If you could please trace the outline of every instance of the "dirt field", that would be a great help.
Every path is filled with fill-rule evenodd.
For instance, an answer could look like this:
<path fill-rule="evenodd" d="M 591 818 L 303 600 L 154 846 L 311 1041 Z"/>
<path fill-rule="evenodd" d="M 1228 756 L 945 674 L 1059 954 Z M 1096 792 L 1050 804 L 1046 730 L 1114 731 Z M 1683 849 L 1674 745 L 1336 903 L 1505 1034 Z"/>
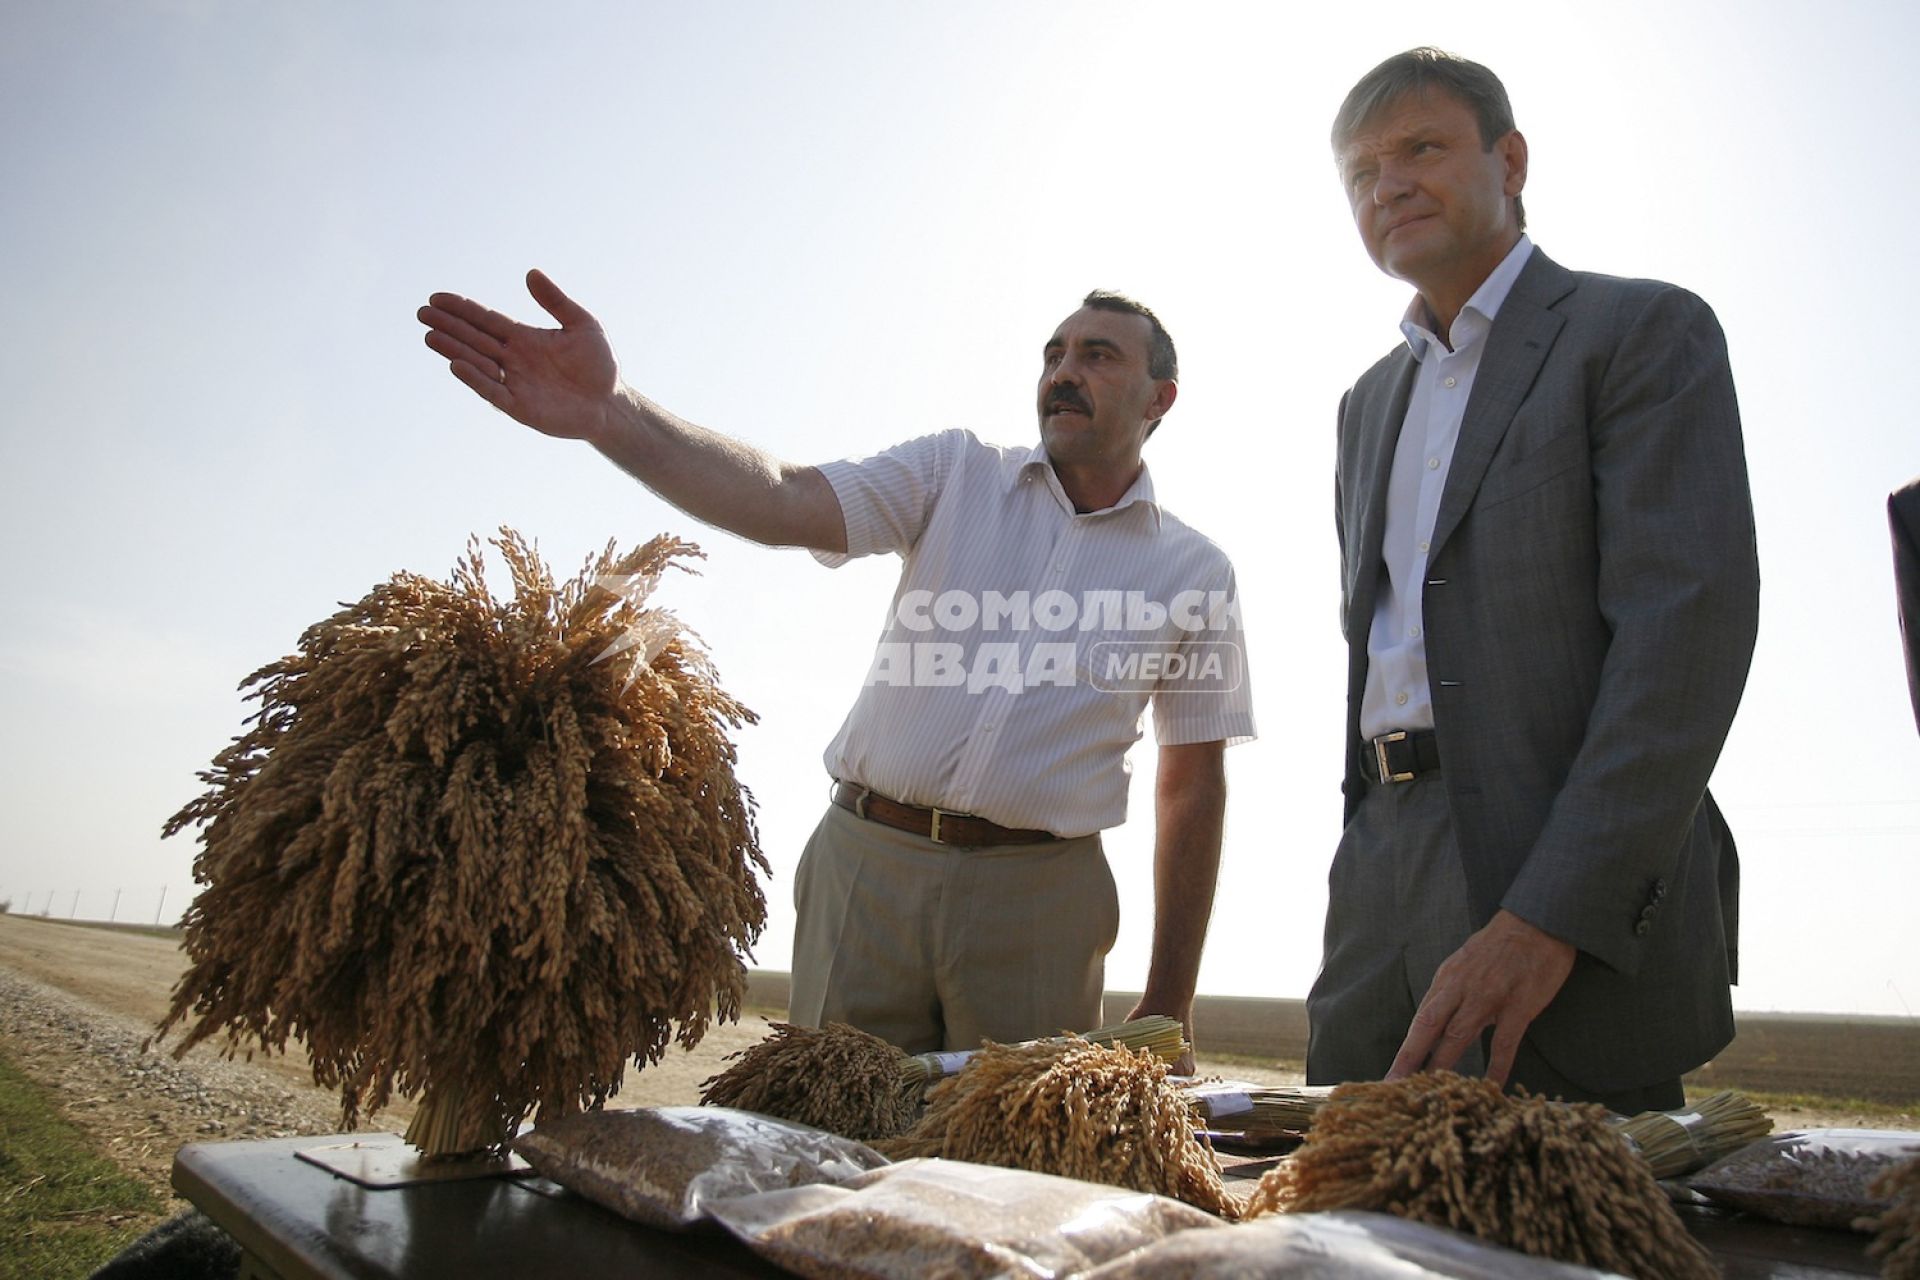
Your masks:
<path fill-rule="evenodd" d="M 61 1090 L 69 1112 L 131 1170 L 165 1189 L 173 1153 L 186 1142 L 338 1131 L 338 1098 L 313 1086 L 305 1060 L 283 1057 L 225 1061 L 217 1044 L 201 1046 L 181 1061 L 141 1043 L 163 1015 L 184 961 L 175 939 L 0 915 L 0 1051 L 30 1075 Z M 1736 1044 L 1700 1074 L 1699 1085 L 1873 1100 L 1901 1108 L 1863 1112 L 1816 1104 L 1773 1112 L 1779 1128 L 1853 1125 L 1920 1129 L 1920 1022 L 1801 1018 L 1743 1021 Z M 1196 1012 L 1202 1071 L 1262 1083 L 1299 1083 L 1305 1017 L 1297 1001 L 1206 1000 Z M 780 1016 L 785 1001 L 785 974 L 755 973 L 751 995 L 764 1009 L 737 1026 L 717 1026 L 694 1052 L 674 1050 L 659 1064 L 628 1076 L 617 1106 L 696 1103 L 700 1082 L 724 1068 L 724 1058 L 764 1036 L 763 1016 Z M 372 1119 L 374 1128 L 403 1128 L 411 1109 L 403 1104 Z M 1131 1001 L 1113 992 L 1107 1013 L 1117 1020 Z M 1236 1055 L 1227 1060 L 1205 1058 L 1206 1049 Z"/>

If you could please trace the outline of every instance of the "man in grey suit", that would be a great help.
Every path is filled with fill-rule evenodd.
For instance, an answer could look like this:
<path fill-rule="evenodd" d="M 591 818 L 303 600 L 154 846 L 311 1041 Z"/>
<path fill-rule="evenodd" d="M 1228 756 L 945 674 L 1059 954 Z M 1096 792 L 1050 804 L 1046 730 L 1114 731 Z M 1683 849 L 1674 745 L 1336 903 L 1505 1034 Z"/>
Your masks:
<path fill-rule="evenodd" d="M 1405 341 L 1361 377 L 1340 405 L 1336 488 L 1349 671 L 1344 834 L 1331 871 L 1324 961 L 1310 997 L 1309 1081 L 1331 1083 L 1448 1067 L 1625 1112 L 1681 1105 L 1680 1077 L 1731 1040 L 1738 869 L 1732 838 L 1706 789 L 1745 683 L 1757 628 L 1758 572 L 1742 438 L 1725 342 L 1708 306 L 1672 285 L 1570 272 L 1535 250 L 1523 230 L 1527 149 L 1499 80 L 1482 65 L 1424 48 L 1389 59 L 1354 86 L 1334 123 L 1333 148 L 1362 240 L 1378 267 L 1418 290 L 1401 326 Z"/>

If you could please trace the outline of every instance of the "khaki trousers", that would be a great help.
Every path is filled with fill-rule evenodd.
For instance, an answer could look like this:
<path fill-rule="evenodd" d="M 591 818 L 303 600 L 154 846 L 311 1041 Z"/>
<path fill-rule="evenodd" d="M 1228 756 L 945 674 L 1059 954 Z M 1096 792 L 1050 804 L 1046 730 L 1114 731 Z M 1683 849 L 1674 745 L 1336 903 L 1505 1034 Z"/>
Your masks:
<path fill-rule="evenodd" d="M 830 805 L 803 853 L 795 883 L 796 926 L 789 1019 L 799 1025 L 844 1022 L 881 1037 L 910 1053 L 977 1048 L 984 1038 L 1008 1043 L 1101 1025 L 1105 956 L 1117 937 L 1118 895 L 1098 835 L 1032 844 L 974 847 L 945 845 L 863 819 Z"/>

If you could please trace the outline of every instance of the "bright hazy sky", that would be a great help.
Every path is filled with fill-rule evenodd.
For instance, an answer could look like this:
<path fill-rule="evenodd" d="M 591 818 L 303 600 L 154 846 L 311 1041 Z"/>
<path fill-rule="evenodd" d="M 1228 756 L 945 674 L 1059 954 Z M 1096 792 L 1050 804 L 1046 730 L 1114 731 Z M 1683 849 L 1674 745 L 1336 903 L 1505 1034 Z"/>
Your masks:
<path fill-rule="evenodd" d="M 803 463 L 859 453 L 952 425 L 1004 443 L 1030 442 L 1041 343 L 1090 287 L 1122 288 L 1156 307 L 1180 343 L 1182 395 L 1147 451 L 1161 499 L 1223 544 L 1239 568 L 1261 740 L 1233 749 L 1226 861 L 1201 990 L 1301 997 L 1317 966 L 1326 869 L 1338 835 L 1343 682 L 1331 478 L 1337 396 L 1391 342 L 1409 290 L 1375 272 L 1354 235 L 1328 156 L 1327 125 L 1345 88 L 1384 55 L 1432 42 L 1488 63 L 1505 78 L 1533 156 L 1526 203 L 1536 244 L 1568 266 L 1681 282 L 1713 303 L 1730 337 L 1759 520 L 1764 620 L 1752 678 L 1713 786 L 1738 837 L 1744 874 L 1740 1008 L 1920 1014 L 1920 751 L 1899 657 L 1884 496 L 1920 470 L 1910 382 L 1920 169 L 1912 159 L 1920 21 L 1909 3 L 1259 5 L 1132 3 L 331 4 L 12 0 L 0 9 L 0 533 L 11 567 L 0 637 L 0 899 L 62 917 L 173 918 L 191 893 L 192 837 L 160 841 L 161 822 L 201 789 L 193 774 L 241 727 L 240 677 L 292 648 L 302 630 L 400 568 L 444 576 L 472 533 L 517 526 L 567 575 L 599 545 L 675 531 L 709 549 L 704 578 L 674 580 L 661 598 L 706 636 L 728 686 L 764 718 L 740 743 L 774 873 L 761 964 L 787 965 L 793 866 L 827 794 L 820 756 L 861 682 L 897 569 L 890 558 L 832 570 L 695 526 L 583 446 L 540 438 L 482 405 L 422 345 L 413 312 L 432 289 L 458 290 L 530 319 L 522 273 L 540 265 L 605 321 L 631 383 L 680 413 Z M 1108 838 L 1125 914 L 1108 985 L 1138 988 L 1150 933 L 1151 729 L 1134 756 L 1133 821 Z"/>

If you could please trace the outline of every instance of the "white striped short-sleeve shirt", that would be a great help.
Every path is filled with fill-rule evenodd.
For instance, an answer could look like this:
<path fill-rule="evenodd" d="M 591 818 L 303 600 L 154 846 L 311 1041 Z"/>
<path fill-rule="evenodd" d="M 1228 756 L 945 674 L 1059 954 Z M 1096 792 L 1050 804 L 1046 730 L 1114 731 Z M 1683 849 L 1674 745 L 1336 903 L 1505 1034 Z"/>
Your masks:
<path fill-rule="evenodd" d="M 1100 512 L 1076 513 L 1041 449 L 987 446 L 967 431 L 954 430 L 906 442 L 876 455 L 820 466 L 839 499 L 847 531 L 847 553 L 813 552 L 830 567 L 879 551 L 901 554 L 904 566 L 872 665 L 852 710 L 824 756 L 830 774 L 906 803 L 980 815 L 1002 825 L 1076 836 L 1116 826 L 1125 820 L 1129 774 L 1124 754 L 1139 737 L 1149 702 L 1159 744 L 1249 740 L 1254 730 L 1234 572 L 1222 550 L 1158 505 L 1146 469 L 1117 504 Z"/>

